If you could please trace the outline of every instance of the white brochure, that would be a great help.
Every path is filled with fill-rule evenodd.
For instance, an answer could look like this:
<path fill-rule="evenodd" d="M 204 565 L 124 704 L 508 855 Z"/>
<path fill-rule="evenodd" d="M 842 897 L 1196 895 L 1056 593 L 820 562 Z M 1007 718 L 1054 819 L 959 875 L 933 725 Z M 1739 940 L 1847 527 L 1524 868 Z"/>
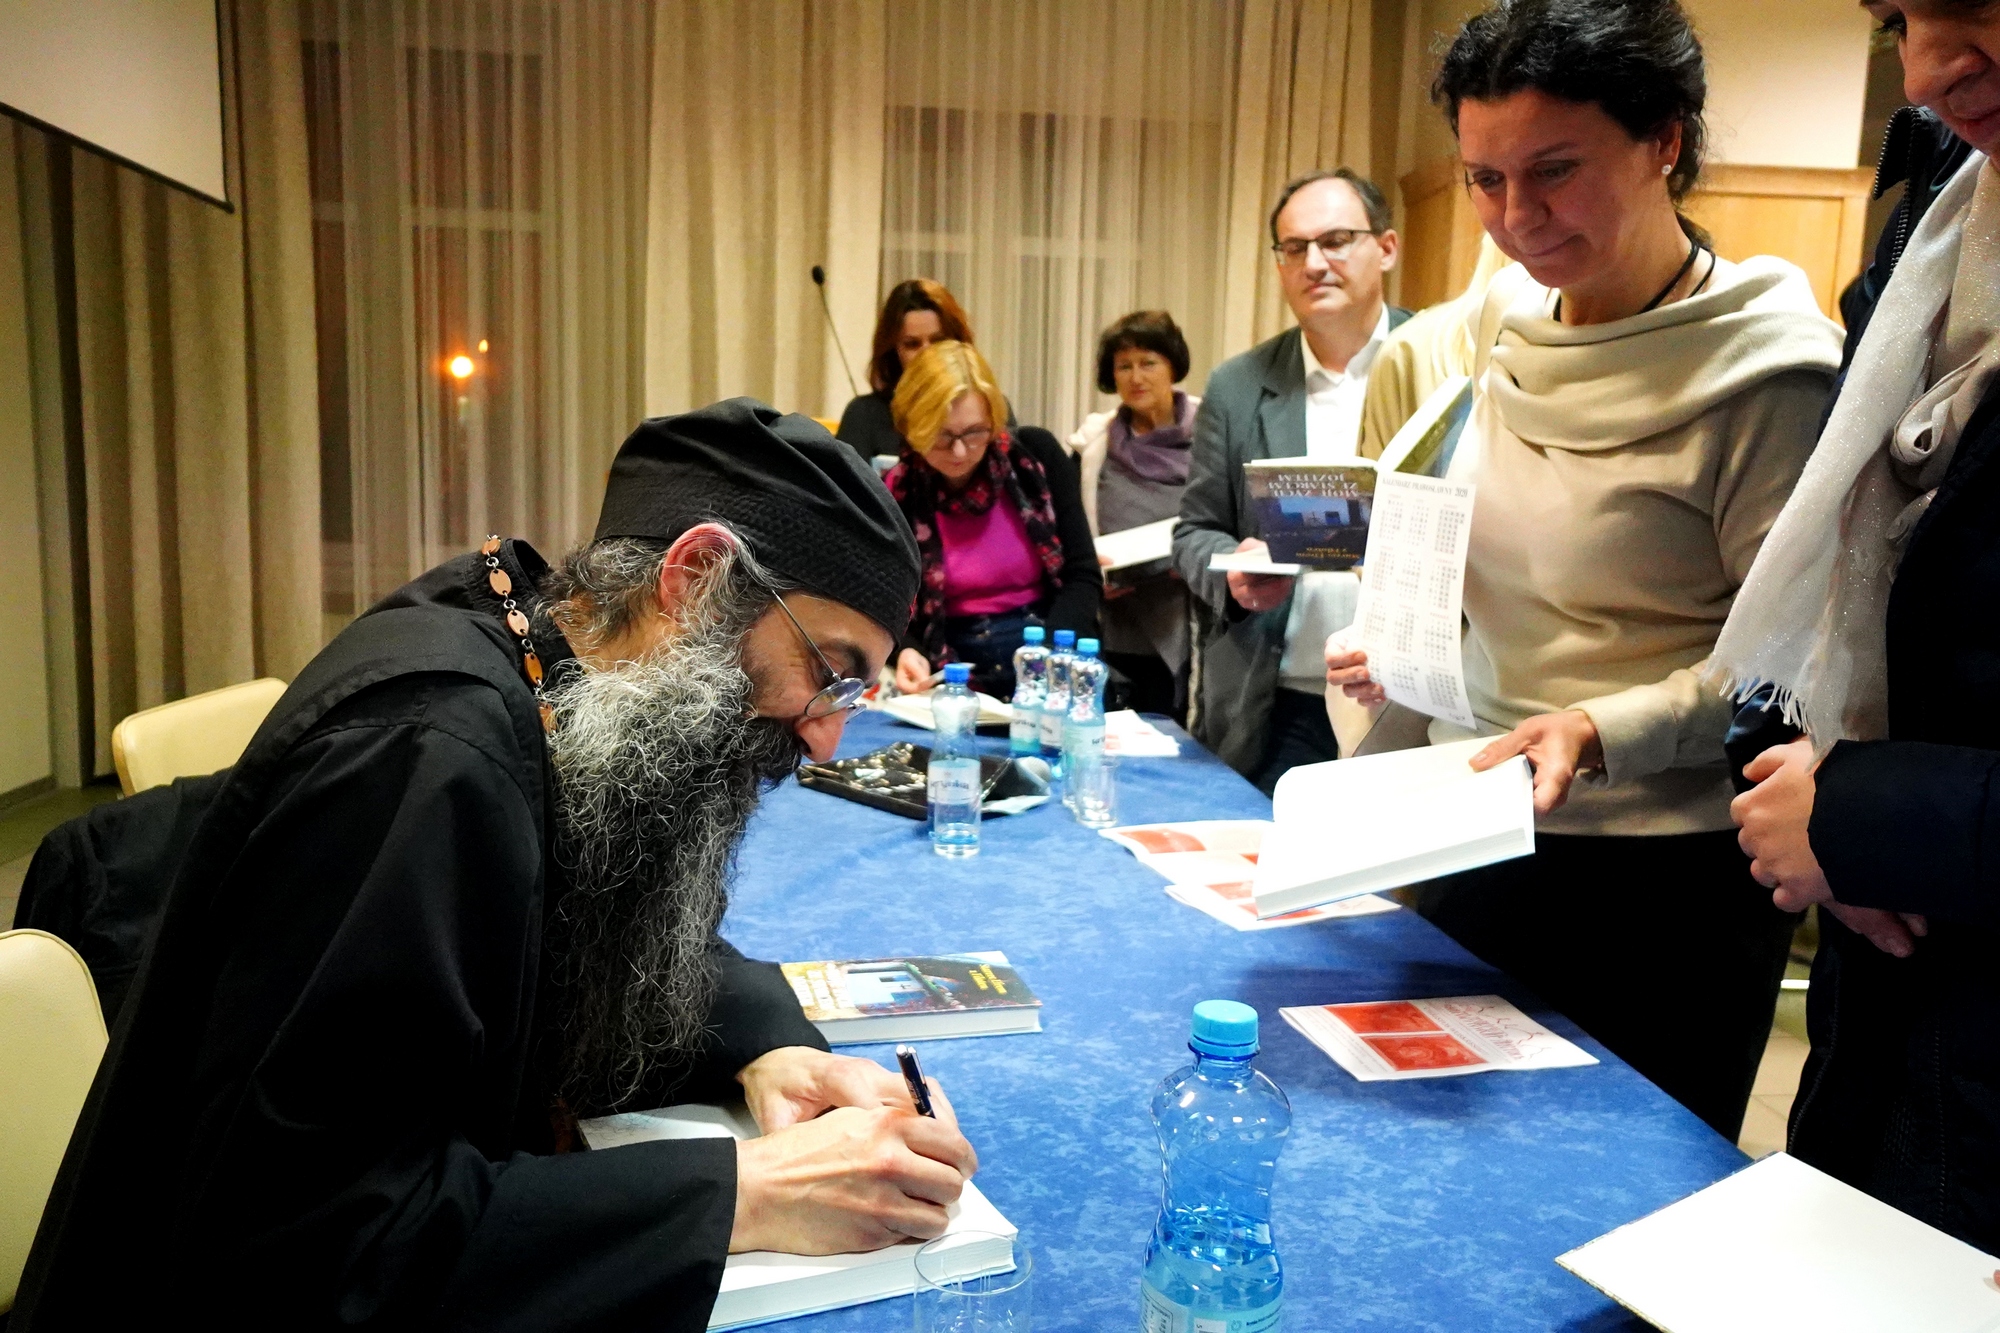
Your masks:
<path fill-rule="evenodd" d="M 1396 1001 L 1357 1002 L 1280 1009 L 1281 1018 L 1362 1082 L 1434 1078 L 1504 1070 L 1537 1070 L 1598 1064 L 1595 1057 L 1530 1018 L 1500 996 L 1487 995 Z"/>
<path fill-rule="evenodd" d="M 1370 675 L 1393 701 L 1472 730 L 1477 729 L 1465 688 L 1460 633 L 1463 584 L 1474 497 L 1472 484 L 1399 473 L 1382 473 L 1377 480 L 1354 627 L 1347 637 L 1368 654 Z"/>

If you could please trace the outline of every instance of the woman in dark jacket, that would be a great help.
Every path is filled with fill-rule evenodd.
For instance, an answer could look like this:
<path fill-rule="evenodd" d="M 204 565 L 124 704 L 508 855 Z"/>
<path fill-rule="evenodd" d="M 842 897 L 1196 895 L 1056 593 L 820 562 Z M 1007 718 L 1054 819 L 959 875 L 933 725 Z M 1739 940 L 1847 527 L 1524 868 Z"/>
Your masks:
<path fill-rule="evenodd" d="M 907 693 L 927 689 L 933 673 L 952 660 L 971 663 L 975 689 L 1006 699 L 1013 689 L 1012 658 L 1030 621 L 1094 635 L 1104 585 L 1073 464 L 1052 434 L 1035 427 L 1006 431 L 1007 405 L 983 356 L 966 342 L 947 341 L 927 347 L 905 370 L 892 402 L 894 425 L 904 444 L 901 458 L 884 479 L 910 521 L 924 561 L 918 603 L 895 667 L 897 687 Z"/>
<path fill-rule="evenodd" d="M 2000 177 L 1950 131 L 1968 132 L 1985 153 L 2000 151 L 2000 127 L 1905 109 L 1892 124 L 1876 188 L 1907 179 L 1906 194 L 1858 291 L 1867 318 L 1850 324 L 1848 369 L 1816 454 L 1765 546 L 1717 648 L 1718 671 L 1742 686 L 1762 684 L 1808 737 L 1765 750 L 1743 770 L 1754 786 L 1732 808 L 1757 877 L 1787 909 L 1819 904 L 1821 935 L 1807 1006 L 1812 1049 L 1794 1105 L 1788 1146 L 1796 1156 L 1985 1251 L 2000 1251 L 2000 885 L 2000 623 L 2000 337 Z M 2000 16 L 1939 19 L 1926 7 L 1906 19 L 1933 29 L 1905 45 L 1906 88 L 1933 106 L 2000 99 L 2000 73 L 1991 59 L 1962 60 L 1973 47 L 2000 52 Z M 1894 5 L 1869 6 L 1900 37 L 1906 16 Z"/>
<path fill-rule="evenodd" d="M 971 344 L 974 340 L 967 317 L 950 291 L 935 280 L 917 277 L 896 284 L 885 299 L 874 334 L 868 373 L 873 392 L 853 398 L 844 410 L 835 434 L 867 458 L 899 455 L 903 442 L 892 421 L 891 402 L 906 365 L 930 345 L 949 340 Z"/>

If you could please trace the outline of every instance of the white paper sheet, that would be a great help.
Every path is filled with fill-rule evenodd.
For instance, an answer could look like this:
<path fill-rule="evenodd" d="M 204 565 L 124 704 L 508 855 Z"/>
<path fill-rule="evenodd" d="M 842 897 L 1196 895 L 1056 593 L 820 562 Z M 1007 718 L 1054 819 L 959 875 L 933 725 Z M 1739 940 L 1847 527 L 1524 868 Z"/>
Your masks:
<path fill-rule="evenodd" d="M 1385 473 L 1377 481 L 1354 627 L 1346 637 L 1368 653 L 1370 674 L 1394 702 L 1472 730 L 1477 729 L 1465 688 L 1460 633 L 1464 573 L 1474 497 L 1473 485 L 1399 473 Z"/>
<path fill-rule="evenodd" d="M 1101 535 L 1094 540 L 1095 550 L 1107 572 L 1169 558 L 1172 553 L 1172 535 L 1177 519 L 1167 518 L 1157 522 Z"/>
<path fill-rule="evenodd" d="M 1180 748 L 1177 740 L 1141 717 L 1134 709 L 1112 710 L 1106 714 L 1106 752 L 1124 757 L 1137 758 L 1167 758 L 1180 756 Z"/>
<path fill-rule="evenodd" d="M 1140 863 L 1168 878 L 1167 896 L 1239 931 L 1258 931 L 1400 910 L 1395 902 L 1379 897 L 1362 896 L 1264 919 L 1257 916 L 1252 890 L 1258 855 L 1272 826 L 1269 820 L 1216 820 L 1129 826 L 1100 830 L 1101 835 L 1133 852 Z"/>
<path fill-rule="evenodd" d="M 1595 1065 L 1598 1059 L 1534 1021 L 1500 996 L 1484 995 L 1397 1001 L 1363 1002 L 1280 1009 L 1282 1018 L 1361 1082 L 1390 1081 L 1444 1077 L 1505 1070 L 1529 1070 Z"/>
<path fill-rule="evenodd" d="M 2000 1290 L 1994 1282 L 1997 1260 L 1781 1152 L 1674 1204 L 1557 1257 L 1557 1262 L 1666 1333 L 1758 1333 L 1796 1329 L 1825 1333 L 1986 1333 L 2000 1329 Z"/>
<path fill-rule="evenodd" d="M 1237 572 L 1281 576 L 1298 576 L 1305 567 L 1299 563 L 1273 562 L 1264 551 L 1241 552 L 1219 552 L 1212 555 L 1208 567 L 1211 572 Z"/>

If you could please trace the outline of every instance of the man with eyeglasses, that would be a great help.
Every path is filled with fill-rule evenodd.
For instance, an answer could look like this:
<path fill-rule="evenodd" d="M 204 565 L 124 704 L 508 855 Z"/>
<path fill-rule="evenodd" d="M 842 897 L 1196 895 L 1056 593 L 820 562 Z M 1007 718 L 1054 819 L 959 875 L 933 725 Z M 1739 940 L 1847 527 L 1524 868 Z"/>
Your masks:
<path fill-rule="evenodd" d="M 1324 640 L 1351 620 L 1358 585 L 1350 574 L 1310 573 L 1300 578 L 1208 571 L 1214 553 L 1265 549 L 1241 470 L 1249 460 L 1290 457 L 1336 460 L 1355 457 L 1368 375 L 1381 343 L 1410 313 L 1385 305 L 1383 282 L 1399 255 L 1389 205 L 1374 183 L 1344 167 L 1305 174 L 1282 188 L 1269 221 L 1280 287 L 1298 325 L 1212 370 L 1196 420 L 1190 475 L 1174 536 L 1175 565 L 1216 622 L 1203 646 L 1198 737 L 1268 793 L 1288 767 L 1338 757 L 1324 702 Z"/>
<path fill-rule="evenodd" d="M 741 399 L 639 426 L 613 462 L 595 539 L 550 568 L 525 541 L 494 539 L 420 577 L 363 614 L 304 670 L 234 769 L 210 781 L 205 817 L 180 854 L 155 939 L 77 1130 L 25 1276 L 16 1328 L 116 1327 L 176 1307 L 223 1327 L 705 1328 L 726 1255 L 737 1250 L 846 1253 L 937 1234 L 977 1161 L 940 1092 L 934 1119 L 915 1115 L 903 1080 L 873 1062 L 831 1055 L 775 966 L 746 960 L 718 937 L 732 853 L 760 794 L 808 754 L 824 760 L 904 628 L 919 580 L 918 548 L 894 501 L 864 462 L 810 420 Z M 686 1140 L 577 1152 L 577 1117 L 739 1096 L 765 1131 L 756 1141 Z"/>

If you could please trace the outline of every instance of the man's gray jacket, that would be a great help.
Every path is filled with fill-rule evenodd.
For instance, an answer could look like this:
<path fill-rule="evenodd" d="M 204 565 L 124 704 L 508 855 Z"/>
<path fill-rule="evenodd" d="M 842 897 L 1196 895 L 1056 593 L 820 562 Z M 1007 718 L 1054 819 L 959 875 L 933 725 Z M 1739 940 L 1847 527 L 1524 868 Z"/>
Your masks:
<path fill-rule="evenodd" d="M 1217 366 L 1208 378 L 1196 420 L 1190 472 L 1173 538 L 1173 562 L 1214 623 L 1202 646 L 1196 737 L 1242 774 L 1252 773 L 1263 760 L 1291 602 L 1262 613 L 1247 612 L 1229 595 L 1225 575 L 1207 570 L 1212 554 L 1233 551 L 1243 539 L 1262 535 L 1243 479 L 1243 464 L 1256 459 L 1303 456 L 1306 452 L 1306 394 L 1299 328 L 1295 327 Z M 1391 330 L 1409 318 L 1409 311 L 1389 308 Z"/>

